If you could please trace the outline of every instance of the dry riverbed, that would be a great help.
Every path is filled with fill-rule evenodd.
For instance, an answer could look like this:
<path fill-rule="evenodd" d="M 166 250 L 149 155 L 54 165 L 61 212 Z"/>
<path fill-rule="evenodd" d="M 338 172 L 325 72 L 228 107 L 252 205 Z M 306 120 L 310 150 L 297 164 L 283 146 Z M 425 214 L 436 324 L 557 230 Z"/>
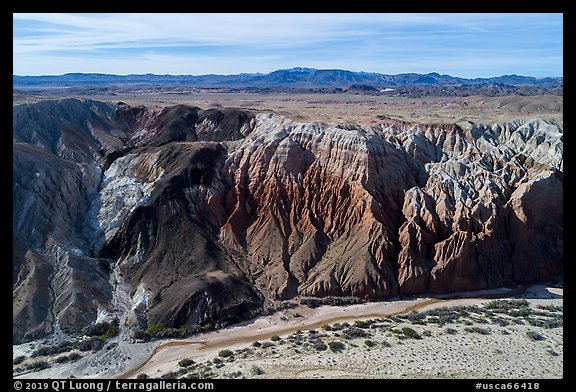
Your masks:
<path fill-rule="evenodd" d="M 563 378 L 563 289 L 543 286 L 534 286 L 515 298 L 495 300 L 486 298 L 499 291 L 468 293 L 469 299 L 422 298 L 345 306 L 324 306 L 313 309 L 303 306 L 285 310 L 220 331 L 203 334 L 184 341 L 160 341 L 136 344 L 118 340 L 115 347 L 88 354 L 70 363 L 57 363 L 58 356 L 30 359 L 30 345 L 15 346 L 14 357 L 26 357 L 15 369 L 24 369 L 35 361 L 44 361 L 50 368 L 14 374 L 21 377 L 87 377 L 224 378 Z"/>

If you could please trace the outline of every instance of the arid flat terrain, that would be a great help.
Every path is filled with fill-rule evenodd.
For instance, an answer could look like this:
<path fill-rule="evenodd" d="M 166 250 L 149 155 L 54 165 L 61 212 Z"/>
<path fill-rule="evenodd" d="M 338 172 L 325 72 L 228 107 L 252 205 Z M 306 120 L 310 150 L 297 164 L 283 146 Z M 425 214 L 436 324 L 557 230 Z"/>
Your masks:
<path fill-rule="evenodd" d="M 324 306 L 312 309 L 304 306 L 288 309 L 222 330 L 200 335 L 188 340 L 147 343 L 120 343 L 130 346 L 130 355 L 125 362 L 105 364 L 117 347 L 88 360 L 82 359 L 72 364 L 56 364 L 40 372 L 23 373 L 21 377 L 106 377 L 133 378 L 146 376 L 156 378 L 460 378 L 563 378 L 563 288 L 537 285 L 518 295 L 511 294 L 505 299 L 491 299 L 494 295 L 506 296 L 506 289 L 463 294 L 460 299 L 422 298 L 371 303 L 347 306 Z M 20 345 L 20 356 L 27 345 Z"/>
<path fill-rule="evenodd" d="M 133 91 L 108 92 L 104 91 L 61 91 L 51 93 L 49 89 L 37 94 L 15 92 L 12 104 L 29 103 L 45 99 L 78 98 L 92 99 L 115 103 L 121 101 L 133 106 L 164 107 L 177 104 L 193 105 L 205 109 L 215 107 L 235 107 L 256 112 L 273 112 L 301 122 L 322 121 L 331 126 L 339 124 L 357 124 L 365 126 L 379 124 L 386 120 L 396 120 L 409 122 L 433 124 L 469 121 L 488 123 L 502 122 L 520 118 L 540 118 L 561 121 L 563 113 L 563 96 L 550 95 L 536 96 L 522 96 L 516 95 L 497 97 L 476 96 L 464 97 L 427 97 L 417 98 L 395 97 L 346 93 L 331 94 L 321 93 L 259 92 L 234 92 L 203 89 L 191 89 L 187 91 L 161 91 L 152 88 Z"/>

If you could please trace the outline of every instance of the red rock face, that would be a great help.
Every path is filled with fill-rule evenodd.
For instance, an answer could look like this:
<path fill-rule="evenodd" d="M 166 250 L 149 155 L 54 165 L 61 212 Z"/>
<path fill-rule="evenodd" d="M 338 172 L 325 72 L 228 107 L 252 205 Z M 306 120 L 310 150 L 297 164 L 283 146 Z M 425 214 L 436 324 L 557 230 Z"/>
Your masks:
<path fill-rule="evenodd" d="M 562 177 L 556 154 L 537 154 L 538 170 L 526 168 L 526 157 L 546 142 L 551 150 L 561 152 L 562 146 L 546 123 L 532 122 L 508 125 L 508 134 L 499 127 L 483 129 L 471 124 L 466 130 L 456 125 L 416 126 L 397 124 L 369 129 L 357 127 L 329 128 L 321 124 L 294 124 L 285 119 L 260 116 L 253 132 L 229 154 L 226 171 L 235 187 L 227 196 L 227 207 L 231 214 L 220 230 L 221 244 L 246 253 L 244 268 L 263 292 L 278 298 L 289 298 L 299 295 L 351 295 L 366 298 L 380 298 L 399 293 L 408 294 L 428 292 L 440 293 L 487 288 L 542 279 L 562 270 Z M 525 140 L 521 146 L 510 141 L 517 131 L 529 133 L 532 141 Z"/>

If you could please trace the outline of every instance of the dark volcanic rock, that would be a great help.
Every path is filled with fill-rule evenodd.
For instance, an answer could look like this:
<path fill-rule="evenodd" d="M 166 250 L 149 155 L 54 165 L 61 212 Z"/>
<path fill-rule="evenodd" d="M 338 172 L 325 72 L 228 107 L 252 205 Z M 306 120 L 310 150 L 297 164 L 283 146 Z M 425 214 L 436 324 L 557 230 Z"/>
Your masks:
<path fill-rule="evenodd" d="M 206 143 L 201 140 L 236 140 L 249 133 L 252 115 L 235 109 L 207 110 L 182 105 L 161 110 L 68 99 L 14 107 L 13 212 L 14 247 L 13 262 L 14 310 L 13 329 L 15 342 L 42 336 L 57 329 L 77 333 L 100 318 L 123 317 L 114 303 L 118 275 L 111 280 L 114 264 L 118 263 L 134 293 L 141 284 L 155 296 L 166 296 L 165 306 L 191 306 L 191 299 L 201 293 L 208 303 L 208 313 L 195 320 L 203 323 L 239 319 L 246 315 L 245 310 L 260 307 L 262 300 L 243 275 L 217 244 L 218 226 L 225 219 L 222 200 L 226 185 L 219 179 L 218 168 L 224 160 L 226 149 L 218 143 Z M 143 264 L 123 263 L 130 252 L 148 250 Z M 172 284 L 183 279 L 198 290 L 192 293 L 170 290 Z M 238 295 L 214 299 L 213 295 L 230 287 L 238 288 Z M 196 278 L 205 283 L 205 273 L 223 273 L 222 278 L 205 284 L 195 284 Z M 137 187 L 157 179 L 157 187 L 142 189 Z M 105 244 L 104 254 L 114 255 L 115 259 L 108 259 L 99 254 Z M 154 318 L 171 319 L 156 310 Z"/>

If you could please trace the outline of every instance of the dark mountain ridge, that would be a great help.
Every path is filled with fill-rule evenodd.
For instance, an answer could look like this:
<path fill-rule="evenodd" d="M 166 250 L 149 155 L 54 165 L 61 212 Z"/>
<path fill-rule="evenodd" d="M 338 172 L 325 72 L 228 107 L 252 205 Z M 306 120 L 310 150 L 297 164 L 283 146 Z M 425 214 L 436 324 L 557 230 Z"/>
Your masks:
<path fill-rule="evenodd" d="M 138 74 L 122 75 L 91 73 L 71 73 L 62 75 L 22 76 L 13 74 L 13 87 L 66 87 L 89 86 L 122 85 L 183 85 L 201 87 L 345 87 L 355 84 L 366 84 L 378 88 L 408 86 L 448 86 L 483 85 L 497 83 L 512 86 L 537 85 L 544 85 L 563 86 L 563 77 L 549 77 L 541 78 L 513 75 L 506 75 L 495 77 L 469 79 L 444 75 L 434 72 L 426 74 L 406 73 L 391 75 L 377 73 L 359 72 L 337 69 L 296 68 L 282 69 L 265 74 L 257 73 L 245 73 L 233 75 L 172 75 Z"/>

